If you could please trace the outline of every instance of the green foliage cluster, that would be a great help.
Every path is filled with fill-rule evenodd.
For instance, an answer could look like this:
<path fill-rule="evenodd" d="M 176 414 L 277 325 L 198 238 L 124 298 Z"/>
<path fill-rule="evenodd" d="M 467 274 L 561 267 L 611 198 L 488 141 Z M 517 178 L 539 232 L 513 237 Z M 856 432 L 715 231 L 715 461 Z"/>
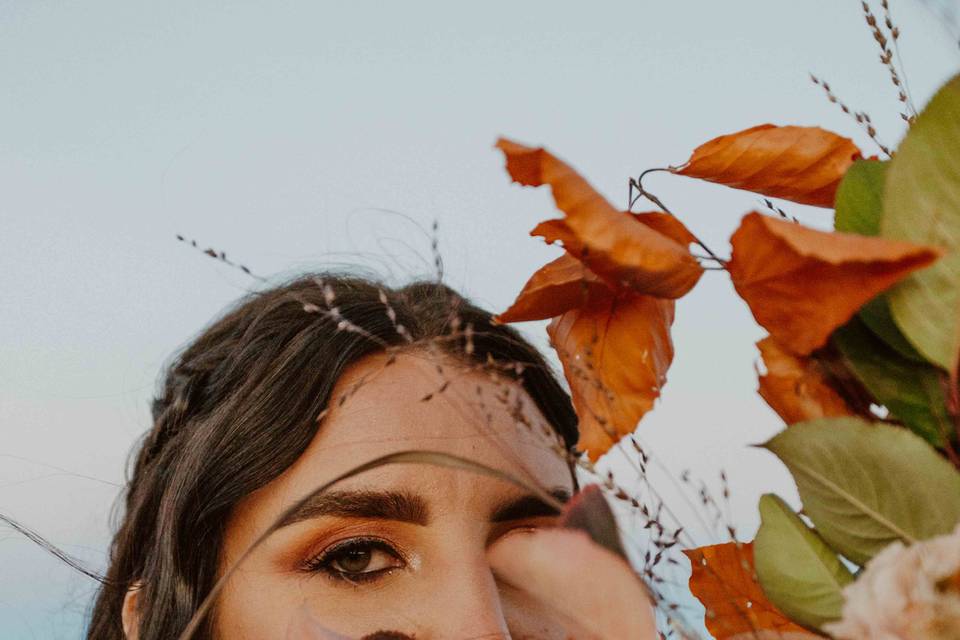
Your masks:
<path fill-rule="evenodd" d="M 960 521 L 960 474 L 956 451 L 958 414 L 957 363 L 960 350 L 960 79 L 958 75 L 944 86 L 921 113 L 890 161 L 862 160 L 851 166 L 837 192 L 835 230 L 942 247 L 946 255 L 867 304 L 849 323 L 835 331 L 830 340 L 844 368 L 887 414 L 873 422 L 854 417 L 825 418 L 792 425 L 763 445 L 782 460 L 796 481 L 803 507 L 801 516 L 776 495 L 766 494 L 760 500 L 761 523 L 754 546 L 757 576 L 766 595 L 779 609 L 797 623 L 814 630 L 841 617 L 844 587 L 855 580 L 856 571 L 895 540 L 910 544 L 952 531 Z"/>

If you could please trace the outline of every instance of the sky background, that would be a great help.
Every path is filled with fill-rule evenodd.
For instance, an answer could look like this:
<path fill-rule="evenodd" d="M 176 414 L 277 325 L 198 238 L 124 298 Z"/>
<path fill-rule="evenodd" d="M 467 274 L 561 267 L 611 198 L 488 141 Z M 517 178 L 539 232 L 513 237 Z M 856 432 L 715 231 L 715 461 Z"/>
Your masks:
<path fill-rule="evenodd" d="M 681 163 L 695 146 L 714 136 L 765 122 L 820 125 L 853 137 L 868 153 L 876 152 L 864 135 L 808 80 L 808 70 L 824 77 L 851 107 L 869 111 L 888 145 L 903 134 L 895 94 L 862 19 L 859 0 L 792 0 L 575 2 L 168 2 L 2 0 L 0 12 L 0 509 L 97 569 L 102 568 L 127 455 L 150 421 L 147 405 L 166 359 L 254 282 L 174 240 L 177 233 L 214 247 L 274 280 L 330 265 L 362 265 L 400 281 L 430 272 L 428 228 L 436 220 L 449 283 L 493 310 L 504 310 L 532 271 L 560 253 L 526 234 L 555 211 L 547 191 L 512 186 L 492 145 L 499 135 L 546 146 L 573 164 L 617 205 L 625 204 L 627 177 L 650 167 Z M 721 467 L 731 475 L 733 519 L 747 539 L 757 524 L 755 501 L 766 490 L 796 500 L 788 475 L 771 455 L 748 446 L 766 440 L 781 424 L 756 394 L 754 342 L 763 335 L 722 273 L 709 273 L 677 309 L 675 362 L 658 408 L 642 422 L 638 432 L 663 467 L 661 491 L 702 544 L 719 540 L 698 526 L 673 480 L 686 468 L 715 488 Z M 94 585 L 13 532 L 0 529 L 0 638 L 81 638 Z M 960 66 L 957 44 L 930 2 L 893 0 L 909 85 L 920 105 Z M 728 238 L 743 214 L 759 205 L 755 195 L 658 173 L 647 184 L 716 251 L 728 253 Z M 788 211 L 811 225 L 829 226 L 830 212 L 790 205 Z M 543 323 L 530 323 L 523 330 L 545 348 Z"/>

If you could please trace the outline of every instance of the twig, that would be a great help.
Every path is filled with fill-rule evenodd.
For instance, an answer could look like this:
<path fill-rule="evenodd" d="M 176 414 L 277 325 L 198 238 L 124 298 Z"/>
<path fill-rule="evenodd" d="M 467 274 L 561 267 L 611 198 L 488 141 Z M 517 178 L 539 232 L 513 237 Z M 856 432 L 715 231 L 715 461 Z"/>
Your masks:
<path fill-rule="evenodd" d="M 691 255 L 695 258 L 699 260 L 714 261 L 714 258 L 713 258 L 709 256 L 691 252 Z"/>
<path fill-rule="evenodd" d="M 629 180 L 628 199 L 628 211 L 632 210 L 633 206 L 642 196 L 657 206 L 664 212 L 676 217 L 657 196 L 644 189 L 642 182 L 645 176 L 650 173 L 661 171 L 671 172 L 669 168 L 652 168 L 644 171 L 635 179 L 631 177 Z M 728 261 L 721 258 L 713 251 L 694 233 L 690 232 L 695 242 L 709 255 L 711 259 L 722 265 L 726 265 Z M 636 197 L 632 197 L 635 189 L 637 193 Z"/>

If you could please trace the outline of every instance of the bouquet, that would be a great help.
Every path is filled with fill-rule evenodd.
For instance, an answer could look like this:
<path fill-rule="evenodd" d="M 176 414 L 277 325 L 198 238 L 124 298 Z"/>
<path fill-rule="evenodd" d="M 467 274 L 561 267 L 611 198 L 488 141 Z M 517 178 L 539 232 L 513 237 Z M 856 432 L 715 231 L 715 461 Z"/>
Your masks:
<path fill-rule="evenodd" d="M 674 354 L 670 332 L 677 300 L 689 292 L 707 271 L 724 271 L 768 337 L 760 341 L 759 393 L 787 426 L 762 446 L 783 461 L 795 480 L 803 506 L 798 512 L 773 493 L 759 500 L 761 524 L 752 542 L 732 541 L 685 550 L 691 564 L 690 588 L 706 608 L 705 625 L 715 638 L 854 638 L 899 639 L 960 637 L 960 385 L 960 76 L 953 77 L 918 113 L 904 88 L 893 53 L 899 35 L 884 1 L 884 19 L 878 19 L 864 2 L 865 17 L 898 93 L 908 131 L 897 149 L 881 144 L 869 115 L 849 109 L 821 79 L 813 79 L 878 144 L 878 154 L 869 156 L 847 138 L 817 127 L 764 124 L 707 141 L 682 164 L 648 170 L 630 182 L 629 209 L 619 211 L 568 165 L 545 149 L 499 140 L 510 178 L 526 186 L 548 186 L 562 216 L 539 223 L 530 234 L 563 246 L 564 255 L 536 271 L 499 321 L 510 322 L 549 319 L 548 334 L 561 362 L 581 424 L 580 448 L 588 454 L 586 469 L 618 443 L 633 443 L 645 464 L 646 457 L 630 434 L 658 397 Z M 747 212 L 731 238 L 729 258 L 705 245 L 642 181 L 653 170 L 755 192 L 766 198 L 767 210 Z M 833 210 L 833 230 L 814 229 L 799 223 L 769 197 Z M 647 511 L 610 477 L 603 481 L 609 495 Z M 659 549 L 675 545 L 680 533 L 653 529 Z M 633 211 L 642 199 L 656 207 L 648 211 Z"/>

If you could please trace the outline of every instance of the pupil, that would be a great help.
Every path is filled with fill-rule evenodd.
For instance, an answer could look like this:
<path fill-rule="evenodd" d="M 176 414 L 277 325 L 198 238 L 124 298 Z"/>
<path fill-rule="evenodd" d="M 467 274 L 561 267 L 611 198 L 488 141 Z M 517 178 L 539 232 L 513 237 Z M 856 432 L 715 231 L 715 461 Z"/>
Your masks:
<path fill-rule="evenodd" d="M 371 561 L 371 551 L 368 549 L 350 549 L 345 552 L 338 562 L 342 570 L 349 573 L 358 573 L 367 568 Z"/>

